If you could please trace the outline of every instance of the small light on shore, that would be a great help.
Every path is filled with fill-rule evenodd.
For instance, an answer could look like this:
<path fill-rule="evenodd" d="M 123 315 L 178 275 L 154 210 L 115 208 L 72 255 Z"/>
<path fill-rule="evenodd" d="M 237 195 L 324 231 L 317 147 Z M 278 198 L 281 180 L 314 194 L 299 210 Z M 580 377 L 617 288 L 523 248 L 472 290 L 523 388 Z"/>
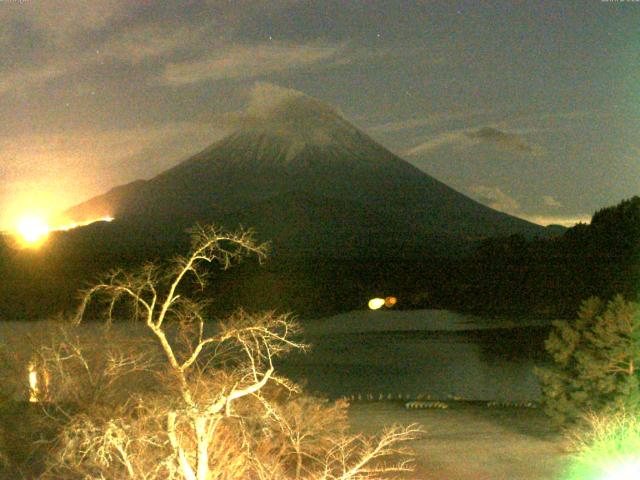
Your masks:
<path fill-rule="evenodd" d="M 385 298 L 384 303 L 385 307 L 390 308 L 394 306 L 397 302 L 397 298 L 392 296 L 389 296 Z"/>
<path fill-rule="evenodd" d="M 369 309 L 373 310 L 377 310 L 384 306 L 384 307 L 389 308 L 393 307 L 397 302 L 397 297 L 389 296 L 385 298 L 380 298 L 376 297 L 369 300 L 368 305 Z"/>
<path fill-rule="evenodd" d="M 371 310 L 375 310 L 379 309 L 383 306 L 385 305 L 385 300 L 381 298 L 374 298 L 370 300 L 369 299 L 368 306 Z"/>
<path fill-rule="evenodd" d="M 29 403 L 36 403 L 48 401 L 49 391 L 49 382 L 50 378 L 49 373 L 45 368 L 38 369 L 37 365 L 35 361 L 32 361 L 27 365 L 29 390 Z"/>
<path fill-rule="evenodd" d="M 38 375 L 34 363 L 28 363 L 28 370 L 29 392 L 29 403 L 37 403 L 39 400 Z"/>

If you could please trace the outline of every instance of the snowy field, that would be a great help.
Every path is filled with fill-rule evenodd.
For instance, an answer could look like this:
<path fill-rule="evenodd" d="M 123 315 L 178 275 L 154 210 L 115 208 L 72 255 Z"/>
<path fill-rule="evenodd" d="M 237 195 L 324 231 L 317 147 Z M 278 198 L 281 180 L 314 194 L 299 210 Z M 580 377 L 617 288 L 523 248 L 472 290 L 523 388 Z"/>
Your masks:
<path fill-rule="evenodd" d="M 353 431 L 374 434 L 386 426 L 395 423 L 404 424 L 419 423 L 425 432 L 422 438 L 409 443 L 416 456 L 416 470 L 405 477 L 414 480 L 558 480 L 570 459 L 561 436 L 550 428 L 550 424 L 541 411 L 535 409 L 489 408 L 469 405 L 454 409 L 410 410 L 397 403 L 386 402 L 354 403 L 350 408 L 349 417 Z"/>

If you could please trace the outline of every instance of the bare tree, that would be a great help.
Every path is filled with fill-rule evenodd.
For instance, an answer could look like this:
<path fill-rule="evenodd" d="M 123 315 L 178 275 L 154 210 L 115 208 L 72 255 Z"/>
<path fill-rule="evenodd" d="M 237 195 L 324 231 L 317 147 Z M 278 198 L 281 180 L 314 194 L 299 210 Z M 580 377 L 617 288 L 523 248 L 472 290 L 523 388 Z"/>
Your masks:
<path fill-rule="evenodd" d="M 345 404 L 330 406 L 319 400 L 301 396 L 299 387 L 275 372 L 274 359 L 290 351 L 307 348 L 299 339 L 299 325 L 289 316 L 271 312 L 252 314 L 240 310 L 211 330 L 206 323 L 206 302 L 192 300 L 188 295 L 191 286 L 205 286 L 207 264 L 218 264 L 225 270 L 245 256 L 252 255 L 261 260 L 266 256 L 266 245 L 256 243 L 251 230 L 230 234 L 208 226 L 194 228 L 192 252 L 186 257 L 178 257 L 165 268 L 150 263 L 134 271 L 116 270 L 84 293 L 75 321 L 81 322 L 94 301 L 103 306 L 108 324 L 127 305 L 134 319 L 140 321 L 155 340 L 164 362 L 155 362 L 139 352 L 110 352 L 100 365 L 101 375 L 94 374 L 84 352 L 74 342 L 64 341 L 64 353 L 55 348 L 44 349 L 51 370 L 57 367 L 61 380 L 71 361 L 88 378 L 93 404 L 106 403 L 101 415 L 93 408 L 74 415 L 58 442 L 46 477 L 82 478 L 181 479 L 189 480 L 302 478 L 333 480 L 376 478 L 383 474 L 406 471 L 409 467 L 404 450 L 395 448 L 398 443 L 415 437 L 419 430 L 414 426 L 388 430 L 377 441 L 347 434 Z M 157 381 L 154 388 L 132 391 L 126 402 L 110 402 L 108 391 L 114 388 L 116 380 L 138 371 L 152 372 Z M 387 464 L 377 461 L 396 455 L 400 456 L 399 463 Z M 337 413 L 337 421 L 333 426 L 328 419 Z M 75 394 L 75 402 L 84 401 Z"/>

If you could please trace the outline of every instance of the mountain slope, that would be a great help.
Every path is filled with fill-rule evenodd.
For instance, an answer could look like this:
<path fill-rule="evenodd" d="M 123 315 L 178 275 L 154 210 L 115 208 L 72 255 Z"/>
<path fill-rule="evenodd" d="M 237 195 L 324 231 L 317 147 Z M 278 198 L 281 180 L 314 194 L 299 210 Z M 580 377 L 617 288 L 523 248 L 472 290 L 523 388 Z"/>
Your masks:
<path fill-rule="evenodd" d="M 185 161 L 149 180 L 123 185 L 68 210 L 65 215 L 75 222 L 109 214 L 125 221 L 137 218 L 164 223 L 222 222 L 231 229 L 239 223 L 257 228 L 277 244 L 288 242 L 302 250 L 317 250 L 323 244 L 336 242 L 333 253 L 345 252 L 351 244 L 375 250 L 400 248 L 404 245 L 423 244 L 429 238 L 445 238 L 456 241 L 517 233 L 530 237 L 545 234 L 542 227 L 491 209 L 459 193 L 390 152 L 348 122 L 332 108 L 302 94 L 290 94 L 258 113 L 250 111 L 241 118 L 239 128 L 235 132 Z"/>

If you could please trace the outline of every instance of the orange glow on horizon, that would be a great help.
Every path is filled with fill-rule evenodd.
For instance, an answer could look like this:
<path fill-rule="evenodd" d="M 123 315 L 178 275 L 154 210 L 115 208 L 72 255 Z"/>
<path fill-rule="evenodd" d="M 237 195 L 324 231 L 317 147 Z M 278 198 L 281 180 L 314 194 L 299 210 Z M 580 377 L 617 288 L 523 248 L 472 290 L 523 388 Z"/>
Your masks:
<path fill-rule="evenodd" d="M 100 222 L 112 222 L 115 218 L 110 216 L 106 216 L 82 222 L 72 222 L 72 223 L 57 227 L 52 229 L 52 231 L 68 231 L 80 227 L 89 225 L 93 223 Z"/>
<path fill-rule="evenodd" d="M 115 219 L 110 216 L 106 216 L 82 222 L 75 222 L 59 226 L 52 227 L 41 217 L 34 215 L 27 215 L 18 220 L 15 228 L 16 238 L 19 245 L 23 248 L 37 248 L 41 246 L 52 232 L 67 231 L 80 227 L 86 226 L 96 222 L 110 222 Z"/>
<path fill-rule="evenodd" d="M 34 247 L 43 243 L 46 239 L 50 231 L 50 228 L 46 221 L 37 216 L 24 216 L 17 222 L 16 229 L 21 245 L 29 247 Z"/>

